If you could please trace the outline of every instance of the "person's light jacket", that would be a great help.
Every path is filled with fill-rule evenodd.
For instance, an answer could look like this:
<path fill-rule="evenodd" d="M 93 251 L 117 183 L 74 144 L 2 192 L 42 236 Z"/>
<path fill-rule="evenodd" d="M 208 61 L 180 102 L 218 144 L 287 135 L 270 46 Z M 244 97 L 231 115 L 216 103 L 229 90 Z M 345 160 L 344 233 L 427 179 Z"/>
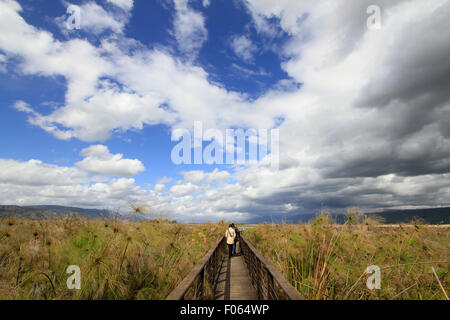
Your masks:
<path fill-rule="evenodd" d="M 231 228 L 228 228 L 225 234 L 226 240 L 227 240 L 227 244 L 234 244 L 235 236 L 236 238 L 236 233 L 234 229 L 230 227 Z"/>

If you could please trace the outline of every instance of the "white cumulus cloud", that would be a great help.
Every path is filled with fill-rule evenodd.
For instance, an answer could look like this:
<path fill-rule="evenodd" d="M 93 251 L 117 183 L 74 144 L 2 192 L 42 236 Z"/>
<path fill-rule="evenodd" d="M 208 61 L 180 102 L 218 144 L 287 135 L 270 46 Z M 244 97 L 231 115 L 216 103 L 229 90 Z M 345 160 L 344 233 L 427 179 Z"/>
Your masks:
<path fill-rule="evenodd" d="M 247 36 L 243 35 L 239 36 L 236 36 L 232 37 L 230 45 L 236 55 L 242 59 L 247 62 L 251 62 L 254 58 L 255 53 L 258 49 Z"/>
<path fill-rule="evenodd" d="M 189 7 L 188 0 L 174 0 L 175 10 L 175 15 L 173 25 L 174 29 L 173 32 L 178 44 L 179 49 L 186 54 L 194 58 L 208 37 L 208 32 L 205 26 L 205 19 L 203 15 Z"/>
<path fill-rule="evenodd" d="M 81 161 L 76 163 L 76 166 L 90 173 L 110 176 L 125 177 L 129 177 L 134 176 L 144 171 L 145 168 L 141 161 L 134 159 L 123 159 L 123 154 L 111 154 L 108 148 L 103 145 L 94 145 L 82 150 L 81 155 L 85 158 Z"/>
<path fill-rule="evenodd" d="M 175 185 L 171 187 L 170 192 L 174 194 L 176 196 L 185 196 L 194 194 L 200 191 L 200 187 L 196 185 L 189 182 L 187 183 L 183 183 Z"/>
<path fill-rule="evenodd" d="M 31 160 L 24 162 L 6 159 L 0 159 L 0 183 L 8 184 L 33 186 L 52 185 L 70 185 L 89 181 L 87 173 L 77 168 L 69 167 L 63 167 L 44 163 L 39 160 Z"/>
<path fill-rule="evenodd" d="M 133 7 L 134 3 L 134 0 L 107 0 L 107 2 L 111 3 L 121 8 L 126 11 L 130 11 Z"/>

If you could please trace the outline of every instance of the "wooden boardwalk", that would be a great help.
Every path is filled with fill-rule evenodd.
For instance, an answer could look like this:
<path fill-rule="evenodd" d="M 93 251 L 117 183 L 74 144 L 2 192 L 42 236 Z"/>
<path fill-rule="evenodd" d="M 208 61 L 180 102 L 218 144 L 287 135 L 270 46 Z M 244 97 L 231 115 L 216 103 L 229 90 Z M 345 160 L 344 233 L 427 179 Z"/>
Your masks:
<path fill-rule="evenodd" d="M 226 258 L 223 262 L 216 287 L 215 294 L 215 300 L 257 300 L 258 298 L 257 293 L 252 284 L 248 272 L 243 256 L 235 256 L 230 259 Z M 237 252 L 239 252 L 239 243 L 238 245 Z"/>
<path fill-rule="evenodd" d="M 276 268 L 276 267 L 267 260 L 243 237 L 239 240 L 237 251 L 240 255 L 230 259 L 223 257 L 227 254 L 226 237 L 221 237 L 202 259 L 198 262 L 194 268 L 166 298 L 166 300 L 203 300 L 207 299 L 226 300 L 301 300 L 305 299 L 301 295 Z M 250 265 L 250 275 L 246 263 Z"/>

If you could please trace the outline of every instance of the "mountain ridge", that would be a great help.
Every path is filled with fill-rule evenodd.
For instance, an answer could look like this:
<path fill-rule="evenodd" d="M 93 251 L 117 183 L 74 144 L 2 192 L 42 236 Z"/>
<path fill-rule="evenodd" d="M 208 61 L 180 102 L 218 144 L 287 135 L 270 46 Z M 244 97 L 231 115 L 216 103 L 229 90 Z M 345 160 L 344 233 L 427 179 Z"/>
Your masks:
<path fill-rule="evenodd" d="M 50 205 L 19 206 L 15 205 L 0 205 L 0 218 L 10 218 L 8 217 L 39 219 L 60 218 L 66 216 L 70 213 L 75 213 L 88 219 L 108 219 L 112 218 L 129 219 L 132 215 L 118 215 L 110 210 L 102 209 L 89 209 L 77 207 Z M 408 223 L 413 220 L 419 220 L 427 224 L 450 224 L 450 207 L 442 208 L 413 209 L 403 210 L 389 210 L 381 212 L 367 213 L 369 217 L 377 218 L 382 220 L 386 224 Z M 279 224 L 281 223 L 294 224 L 301 222 L 306 223 L 315 218 L 318 214 L 302 214 L 304 215 L 286 216 L 277 215 L 267 216 L 263 216 L 251 219 L 245 222 L 251 224 L 274 223 Z M 334 221 L 339 224 L 344 223 L 346 219 L 345 214 L 331 214 Z M 145 217 L 138 215 L 137 220 L 145 219 Z"/>

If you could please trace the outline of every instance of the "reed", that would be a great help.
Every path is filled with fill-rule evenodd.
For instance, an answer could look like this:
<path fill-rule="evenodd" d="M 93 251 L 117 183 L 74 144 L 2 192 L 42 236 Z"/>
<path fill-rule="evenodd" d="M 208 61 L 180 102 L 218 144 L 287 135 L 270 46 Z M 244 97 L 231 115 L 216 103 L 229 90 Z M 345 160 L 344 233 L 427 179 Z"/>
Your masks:
<path fill-rule="evenodd" d="M 222 234 L 224 226 L 212 224 L 196 225 L 184 225 L 162 220 L 136 222 L 115 220 L 91 221 L 73 216 L 59 219 L 36 221 L 23 219 L 7 220 L 0 220 L 0 299 L 103 299 L 164 299 L 171 290 L 182 280 Z M 81 290 L 68 290 L 66 283 L 67 279 L 66 268 L 71 265 L 78 265 L 81 270 Z"/>
<path fill-rule="evenodd" d="M 353 300 L 368 299 L 446 299 L 445 292 L 448 291 L 450 280 L 450 228 L 431 228 L 416 221 L 412 225 L 389 228 L 378 226 L 378 222 L 367 219 L 356 210 L 352 208 L 352 216 L 344 226 L 335 226 L 328 212 L 322 212 L 315 220 L 308 224 L 290 225 L 260 225 L 246 231 L 246 238 L 267 258 L 277 266 L 291 283 L 308 299 L 349 299 Z M 366 285 L 366 268 L 371 265 L 378 265 L 381 269 L 381 290 L 369 290 Z M 436 268 L 437 278 L 432 271 L 431 266 Z"/>

